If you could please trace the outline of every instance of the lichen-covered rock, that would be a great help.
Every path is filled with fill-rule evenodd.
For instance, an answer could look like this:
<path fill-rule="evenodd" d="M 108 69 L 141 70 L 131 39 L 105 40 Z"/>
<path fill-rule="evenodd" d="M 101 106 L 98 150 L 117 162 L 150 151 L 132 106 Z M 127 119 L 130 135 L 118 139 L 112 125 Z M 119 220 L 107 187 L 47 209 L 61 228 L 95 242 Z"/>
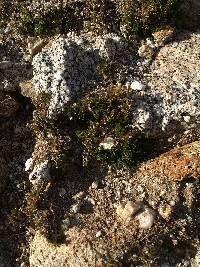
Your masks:
<path fill-rule="evenodd" d="M 115 59 L 119 52 L 122 52 L 125 45 L 121 38 L 113 34 L 103 36 L 105 37 L 95 39 L 90 36 L 82 35 L 79 36 L 68 34 L 68 38 L 60 38 L 54 41 L 51 47 L 45 48 L 33 58 L 33 68 L 35 92 L 36 94 L 43 93 L 51 94 L 51 101 L 48 109 L 50 117 L 55 117 L 58 113 L 62 111 L 68 102 L 82 93 L 86 88 L 95 84 L 97 80 L 96 69 L 98 64 L 100 64 L 107 59 Z"/>
<path fill-rule="evenodd" d="M 171 131 L 175 133 L 178 129 L 196 128 L 199 126 L 200 118 L 200 107 L 199 103 L 200 93 L 200 76 L 199 72 L 200 66 L 200 55 L 199 51 L 200 35 L 197 31 L 197 33 L 182 32 L 177 34 L 173 43 L 170 43 L 161 48 L 155 59 L 152 63 L 146 75 L 145 73 L 143 82 L 147 85 L 145 90 L 141 90 L 134 98 L 136 102 L 136 111 L 134 111 L 134 119 L 139 128 L 155 136 L 163 131 L 169 132 Z"/>
<path fill-rule="evenodd" d="M 33 78 L 35 94 L 45 93 L 50 96 L 50 103 L 48 103 L 48 116 L 55 117 L 66 108 L 69 101 L 76 98 L 88 87 L 97 87 L 97 75 L 96 71 L 97 65 L 113 60 L 117 62 L 115 73 L 109 77 L 112 82 L 128 86 L 133 90 L 133 96 L 134 106 L 132 127 L 137 131 L 141 131 L 149 135 L 154 137 L 164 132 L 171 133 L 176 133 L 178 129 L 189 129 L 198 127 L 200 120 L 200 106 L 199 101 L 200 95 L 199 88 L 200 84 L 199 71 L 199 49 L 200 35 L 197 33 L 187 35 L 187 33 L 181 33 L 176 36 L 177 40 L 162 47 L 156 58 L 153 62 L 148 72 L 142 80 L 134 79 L 132 74 L 128 75 L 129 70 L 134 69 L 135 73 L 139 73 L 134 60 L 130 58 L 126 64 L 124 62 L 127 55 L 123 55 L 122 48 L 127 46 L 124 40 L 112 34 L 94 39 L 86 35 L 70 35 L 66 38 L 60 38 L 54 41 L 51 47 L 44 48 L 41 53 L 38 53 L 33 60 L 34 78 Z M 185 36 L 186 40 L 179 42 L 178 40 Z M 142 65 L 142 60 L 137 63 Z M 122 74 L 124 67 L 126 71 Z"/>

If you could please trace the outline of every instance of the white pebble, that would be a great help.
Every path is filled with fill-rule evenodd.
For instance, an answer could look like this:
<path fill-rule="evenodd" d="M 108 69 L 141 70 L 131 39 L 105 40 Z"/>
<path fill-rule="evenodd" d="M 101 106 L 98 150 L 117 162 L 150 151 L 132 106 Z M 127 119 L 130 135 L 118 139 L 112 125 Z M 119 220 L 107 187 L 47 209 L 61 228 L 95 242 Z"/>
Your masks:
<path fill-rule="evenodd" d="M 128 201 L 126 204 L 122 203 L 119 204 L 116 209 L 116 213 L 117 213 L 119 217 L 125 221 L 130 221 L 143 206 L 143 204 L 139 202 Z"/>
<path fill-rule="evenodd" d="M 104 149 L 108 149 L 108 150 L 112 148 L 114 145 L 114 139 L 112 137 L 108 137 L 106 138 L 105 138 L 103 142 L 100 143 L 100 147 L 103 147 Z"/>
<path fill-rule="evenodd" d="M 139 91 L 144 90 L 145 86 L 141 83 L 138 81 L 133 81 L 131 84 L 131 89 Z"/>
<path fill-rule="evenodd" d="M 101 231 L 98 231 L 96 234 L 96 236 L 97 238 L 101 236 L 102 235 Z"/>
<path fill-rule="evenodd" d="M 137 216 L 137 220 L 139 221 L 139 228 L 144 229 L 148 229 L 152 227 L 155 220 L 155 212 L 151 209 L 147 207 L 145 207 L 144 211 Z"/>
<path fill-rule="evenodd" d="M 184 116 L 183 119 L 184 117 L 184 121 L 188 123 L 189 121 L 190 123 L 190 116 Z"/>

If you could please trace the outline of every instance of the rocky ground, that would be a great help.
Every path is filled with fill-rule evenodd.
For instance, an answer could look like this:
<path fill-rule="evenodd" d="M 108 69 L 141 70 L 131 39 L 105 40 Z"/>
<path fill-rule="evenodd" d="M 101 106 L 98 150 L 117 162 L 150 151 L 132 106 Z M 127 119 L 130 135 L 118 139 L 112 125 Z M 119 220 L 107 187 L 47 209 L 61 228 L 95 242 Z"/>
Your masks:
<path fill-rule="evenodd" d="M 128 41 L 123 37 L 113 33 L 95 36 L 90 32 L 69 33 L 48 38 L 27 38 L 21 37 L 7 27 L 1 29 L 0 36 L 0 239 L 0 266 L 5 267 L 19 266 L 23 267 L 92 266 L 200 267 L 199 225 L 200 221 L 200 131 L 199 127 L 200 117 L 200 35 L 199 30 L 179 30 L 169 27 L 155 33 L 149 38 L 139 41 Z M 88 166 L 83 166 L 84 156 L 81 143 L 75 138 L 73 128 L 69 128 L 63 117 L 70 104 L 84 98 L 86 93 L 98 94 L 99 87 L 106 89 L 109 84 L 129 92 L 134 104 L 130 114 L 132 134 L 142 133 L 142 138 L 138 145 L 142 148 L 129 168 L 121 168 L 108 164 L 106 167 L 93 157 Z M 119 141 L 112 136 L 106 136 L 98 145 L 110 151 Z M 196 24 L 198 14 L 194 19 Z"/>

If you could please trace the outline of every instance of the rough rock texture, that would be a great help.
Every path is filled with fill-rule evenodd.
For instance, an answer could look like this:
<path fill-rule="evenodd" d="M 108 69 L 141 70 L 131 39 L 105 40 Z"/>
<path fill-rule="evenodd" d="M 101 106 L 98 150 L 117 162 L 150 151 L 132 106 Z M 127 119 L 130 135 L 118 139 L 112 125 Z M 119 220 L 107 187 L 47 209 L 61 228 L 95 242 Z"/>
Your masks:
<path fill-rule="evenodd" d="M 63 267 L 68 266 L 78 267 L 95 266 L 104 266 L 106 263 L 106 261 L 101 254 L 97 252 L 92 249 L 92 245 L 83 238 L 81 232 L 72 230 L 67 232 L 68 238 L 67 242 L 70 244 L 55 245 L 48 242 L 40 233 L 36 233 L 36 234 L 30 246 L 30 267 L 36 267 L 40 266 L 43 267 L 55 267 L 59 266 Z"/>
<path fill-rule="evenodd" d="M 44 93 L 52 95 L 49 107 L 49 116 L 53 117 L 63 110 L 63 109 L 70 100 L 80 95 L 87 87 L 95 86 L 98 80 L 96 69 L 98 64 L 106 63 L 106 60 L 115 60 L 119 69 L 115 71 L 113 79 L 119 82 L 124 79 L 129 80 L 133 75 L 126 65 L 133 65 L 134 59 L 130 53 L 131 51 L 124 52 L 127 45 L 123 39 L 114 34 L 108 34 L 102 37 L 93 38 L 89 35 L 82 35 L 78 36 L 73 33 L 69 33 L 67 38 L 60 38 L 54 41 L 51 47 L 44 48 L 41 53 L 37 54 L 33 59 L 33 76 L 34 74 L 33 82 L 35 86 L 35 91 L 37 94 Z M 128 74 L 127 71 L 131 73 Z"/>
<path fill-rule="evenodd" d="M 200 92 L 200 55 L 199 51 L 200 37 L 200 33 L 181 32 L 183 33 L 177 33 L 175 41 L 164 46 L 160 50 L 145 76 L 144 81 L 147 85 L 146 90 L 142 90 L 139 94 L 138 101 L 138 110 L 136 114 L 134 113 L 138 118 L 138 125 L 142 124 L 141 128 L 148 131 L 151 134 L 157 134 L 161 129 L 164 131 L 173 131 L 179 127 L 187 128 L 198 127 L 199 123 L 200 108 L 199 104 Z"/>

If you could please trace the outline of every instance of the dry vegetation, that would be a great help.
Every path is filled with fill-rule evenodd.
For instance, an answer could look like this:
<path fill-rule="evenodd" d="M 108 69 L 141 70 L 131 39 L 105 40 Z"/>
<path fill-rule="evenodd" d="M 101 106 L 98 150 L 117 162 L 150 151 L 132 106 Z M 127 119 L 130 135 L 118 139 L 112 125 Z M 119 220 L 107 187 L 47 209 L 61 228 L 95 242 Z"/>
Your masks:
<path fill-rule="evenodd" d="M 51 9 L 47 10 L 42 8 L 37 10 L 32 11 L 30 7 L 35 5 L 33 0 L 30 4 L 25 1 L 9 1 L 1 0 L 0 3 L 0 23 L 5 26 L 8 23 L 14 27 L 19 33 L 27 35 L 41 36 L 59 34 L 65 33 L 71 30 L 79 30 L 84 29 L 88 31 L 93 31 L 95 34 L 104 32 L 113 31 L 120 33 L 128 37 L 137 36 L 142 36 L 147 35 L 156 30 L 168 24 L 175 25 L 178 14 L 178 7 L 181 1 L 171 0 L 162 1 L 158 0 L 132 1 L 122 0 L 114 2 L 107 0 L 96 0 L 80 2 L 73 2 L 67 5 L 62 1 L 57 5 L 52 4 Z"/>

